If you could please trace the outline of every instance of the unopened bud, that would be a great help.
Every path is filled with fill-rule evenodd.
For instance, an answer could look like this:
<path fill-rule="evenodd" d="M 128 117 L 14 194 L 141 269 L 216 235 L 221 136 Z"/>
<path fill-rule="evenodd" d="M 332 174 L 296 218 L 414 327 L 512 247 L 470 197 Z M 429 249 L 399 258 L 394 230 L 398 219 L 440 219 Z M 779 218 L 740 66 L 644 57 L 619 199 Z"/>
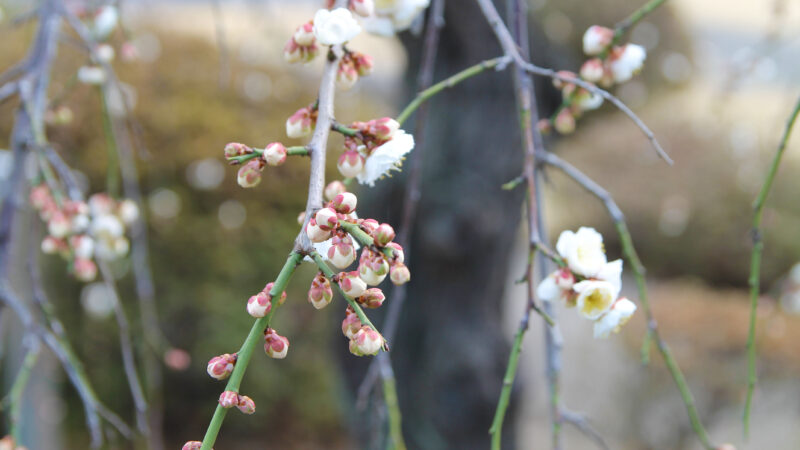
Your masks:
<path fill-rule="evenodd" d="M 363 17 L 368 17 L 372 15 L 374 11 L 374 4 L 373 0 L 349 0 L 348 5 L 351 10 L 355 13 Z"/>
<path fill-rule="evenodd" d="M 378 139 L 382 140 L 386 140 L 391 139 L 394 135 L 399 129 L 400 125 L 397 121 L 393 119 L 388 117 L 373 120 L 371 123 L 374 134 Z"/>
<path fill-rule="evenodd" d="M 239 397 L 239 402 L 236 406 L 242 413 L 250 415 L 254 413 L 256 408 L 254 401 L 249 396 L 241 395 Z"/>
<path fill-rule="evenodd" d="M 315 243 L 319 243 L 328 240 L 331 236 L 331 230 L 324 230 L 318 226 L 315 219 L 311 218 L 308 223 L 306 227 L 306 232 L 311 242 Z"/>
<path fill-rule="evenodd" d="M 569 134 L 574 132 L 576 124 L 574 116 L 568 108 L 563 108 L 557 115 L 554 122 L 554 126 L 555 130 L 562 134 Z"/>
<path fill-rule="evenodd" d="M 383 347 L 384 341 L 382 336 L 378 332 L 367 326 L 363 326 L 352 336 L 349 346 L 350 352 L 356 356 L 375 355 Z"/>
<path fill-rule="evenodd" d="M 207 367 L 207 371 L 210 376 L 215 379 L 220 380 L 226 379 L 232 373 L 237 356 L 226 353 L 212 358 L 208 363 Z"/>
<path fill-rule="evenodd" d="M 202 447 L 202 442 L 200 441 L 188 441 L 183 445 L 182 450 L 200 450 Z"/>
<path fill-rule="evenodd" d="M 567 81 L 557 78 L 553 78 L 552 82 L 555 88 L 559 89 L 563 89 L 568 86 L 574 86 L 571 80 L 577 78 L 576 74 L 570 71 L 563 70 L 555 73 L 565 79 Z"/>
<path fill-rule="evenodd" d="M 359 76 L 361 77 L 370 75 L 372 73 L 374 66 L 373 60 L 371 56 L 363 53 L 354 52 L 352 55 L 354 65 Z"/>
<path fill-rule="evenodd" d="M 238 405 L 239 401 L 239 396 L 237 392 L 231 391 L 224 391 L 220 396 L 218 402 L 222 407 L 227 409 Z"/>
<path fill-rule="evenodd" d="M 406 265 L 399 263 L 392 266 L 390 270 L 390 278 L 393 284 L 397 285 L 401 285 L 407 283 L 410 279 L 410 272 Z"/>
<path fill-rule="evenodd" d="M 380 288 L 369 288 L 364 294 L 356 299 L 359 304 L 367 308 L 374 309 L 380 307 L 385 300 L 385 296 Z"/>
<path fill-rule="evenodd" d="M 347 306 L 345 318 L 342 323 L 342 331 L 345 336 L 349 339 L 353 337 L 358 330 L 362 327 L 362 323 L 352 308 L 353 307 Z"/>
<path fill-rule="evenodd" d="M 575 282 L 575 278 L 573 274 L 569 268 L 561 268 L 555 272 L 555 279 L 556 285 L 560 288 L 564 290 L 571 290 Z"/>
<path fill-rule="evenodd" d="M 71 222 L 67 216 L 61 212 L 58 211 L 53 214 L 48 222 L 48 230 L 49 234 L 57 238 L 62 238 L 66 236 L 70 232 L 71 228 Z"/>
<path fill-rule="evenodd" d="M 385 246 L 394 239 L 395 235 L 394 229 L 390 225 L 386 223 L 382 223 L 376 228 L 372 234 L 373 239 L 376 246 L 381 247 Z"/>
<path fill-rule="evenodd" d="M 367 288 L 365 281 L 360 278 L 358 271 L 352 271 L 350 272 L 343 272 L 339 274 L 339 279 L 338 283 L 340 287 L 347 296 L 355 298 L 363 295 Z"/>
<path fill-rule="evenodd" d="M 312 281 L 311 286 L 308 292 L 308 301 L 317 309 L 321 309 L 328 305 L 331 302 L 333 295 L 331 284 L 329 280 L 320 272 Z"/>
<path fill-rule="evenodd" d="M 69 242 L 73 250 L 75 256 L 78 258 L 90 259 L 94 254 L 94 240 L 90 237 L 86 235 L 75 235 L 70 237 Z"/>
<path fill-rule="evenodd" d="M 363 157 L 357 151 L 349 150 L 343 153 L 339 158 L 337 165 L 340 172 L 346 177 L 354 177 L 360 173 L 363 170 L 365 161 Z"/>
<path fill-rule="evenodd" d="M 247 303 L 247 311 L 252 317 L 257 318 L 265 317 L 270 311 L 272 306 L 270 299 L 268 295 L 262 292 L 257 294 L 250 297 Z"/>
<path fill-rule="evenodd" d="M 252 159 L 243 165 L 239 170 L 237 176 L 237 181 L 240 186 L 244 188 L 251 188 L 256 186 L 261 182 L 262 178 L 261 172 L 263 168 L 262 163 L 257 159 Z"/>
<path fill-rule="evenodd" d="M 239 143 L 228 143 L 224 149 L 224 155 L 226 159 L 251 153 L 254 151 L 251 148 L 243 144 Z"/>
<path fill-rule="evenodd" d="M 289 341 L 286 337 L 280 336 L 273 328 L 268 328 L 265 333 L 265 343 L 264 348 L 267 355 L 275 359 L 281 359 L 285 358 L 288 352 L 289 345 Z"/>
<path fill-rule="evenodd" d="M 585 80 L 590 82 L 595 83 L 599 81 L 603 78 L 605 70 L 602 61 L 598 58 L 593 58 L 584 62 L 580 70 L 580 76 Z"/>
<path fill-rule="evenodd" d="M 318 210 L 315 215 L 315 219 L 316 223 L 322 230 L 329 231 L 335 229 L 338 224 L 338 219 L 336 211 L 333 208 L 328 207 Z"/>
<path fill-rule="evenodd" d="M 287 155 L 287 150 L 285 146 L 280 143 L 275 142 L 267 145 L 264 150 L 262 156 L 268 165 L 277 166 L 282 165 L 286 161 Z"/>
<path fill-rule="evenodd" d="M 293 38 L 297 45 L 302 46 L 308 46 L 314 43 L 315 39 L 313 31 L 313 22 L 308 22 L 298 27 L 294 33 Z"/>
<path fill-rule="evenodd" d="M 346 186 L 340 180 L 335 180 L 330 183 L 326 186 L 324 190 L 324 195 L 327 201 L 333 201 L 336 197 L 338 195 L 346 192 Z"/>
<path fill-rule="evenodd" d="M 389 271 L 389 266 L 382 254 L 371 253 L 366 248 L 362 253 L 362 257 L 359 266 L 359 277 L 369 285 L 375 286 L 381 283 L 385 278 Z"/>
<path fill-rule="evenodd" d="M 262 290 L 262 293 L 267 294 L 271 301 L 273 300 L 273 296 L 271 293 L 274 286 L 274 282 L 268 282 Z M 279 306 L 283 305 L 286 300 L 287 296 L 286 292 L 283 291 L 277 301 L 277 305 Z"/>
<path fill-rule="evenodd" d="M 124 224 L 129 225 L 133 224 L 137 220 L 139 216 L 139 208 L 135 201 L 130 199 L 126 199 L 121 201 L 118 205 L 117 209 L 117 213 L 120 219 Z"/>
<path fill-rule="evenodd" d="M 597 55 L 606 50 L 613 40 L 614 34 L 614 30 L 609 28 L 596 25 L 593 25 L 588 28 L 583 37 L 583 50 L 586 55 Z"/>
<path fill-rule="evenodd" d="M 97 267 L 95 263 L 90 259 L 82 258 L 77 258 L 74 260 L 73 267 L 74 273 L 76 278 L 81 281 L 87 282 L 91 281 L 95 279 L 97 275 Z"/>
<path fill-rule="evenodd" d="M 297 223 L 301 225 L 304 223 L 306 215 L 305 211 L 301 211 L 298 215 L 297 219 Z"/>
<path fill-rule="evenodd" d="M 328 250 L 327 257 L 333 265 L 339 269 L 344 269 L 351 265 L 356 260 L 356 251 L 351 238 L 346 235 L 334 235 L 331 241 L 331 246 Z"/>
<path fill-rule="evenodd" d="M 352 60 L 343 58 L 339 63 L 336 80 L 337 87 L 342 90 L 348 90 L 352 88 L 359 78 L 358 72 L 353 64 Z"/>
<path fill-rule="evenodd" d="M 368 234 L 372 235 L 379 226 L 380 225 L 376 220 L 372 219 L 363 219 L 359 221 L 360 227 Z"/>
<path fill-rule="evenodd" d="M 308 136 L 312 134 L 316 121 L 315 115 L 308 106 L 298 110 L 287 119 L 286 124 L 286 132 L 288 137 L 293 138 L 300 138 Z"/>
<path fill-rule="evenodd" d="M 338 212 L 344 214 L 348 214 L 356 210 L 357 202 L 357 198 L 354 193 L 348 192 L 344 192 L 339 194 L 333 199 L 332 204 L 333 208 Z"/>
<path fill-rule="evenodd" d="M 41 244 L 41 249 L 43 253 L 48 254 L 54 254 L 68 249 L 67 245 L 65 241 L 48 235 L 43 240 Z"/>
<path fill-rule="evenodd" d="M 405 258 L 404 257 L 404 251 L 401 245 L 395 242 L 390 242 L 385 246 L 392 249 L 393 259 L 393 263 L 403 263 Z"/>

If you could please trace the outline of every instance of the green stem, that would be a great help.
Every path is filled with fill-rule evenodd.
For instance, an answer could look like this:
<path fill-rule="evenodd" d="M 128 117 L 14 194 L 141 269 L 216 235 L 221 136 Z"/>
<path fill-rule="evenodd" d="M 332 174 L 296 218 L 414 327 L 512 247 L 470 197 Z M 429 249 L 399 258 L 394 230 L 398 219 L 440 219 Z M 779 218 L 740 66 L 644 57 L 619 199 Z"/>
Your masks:
<path fill-rule="evenodd" d="M 239 392 L 240 385 L 255 348 L 263 338 L 263 333 L 269 324 L 277 308 L 274 304 L 271 310 L 266 316 L 256 320 L 242 346 L 237 354 L 237 360 L 232 373 L 226 385 L 225 390 Z M 302 260 L 302 254 L 293 251 L 289 256 L 273 285 L 270 295 L 274 298 L 278 298 L 285 291 L 289 280 Z M 202 443 L 201 450 L 211 450 L 216 440 L 227 411 L 218 404 L 208 427 Z"/>
<path fill-rule="evenodd" d="M 231 157 L 226 159 L 229 161 L 234 162 L 234 161 L 240 164 L 261 156 L 264 150 L 265 149 L 253 148 L 253 153 Z M 287 154 L 290 156 L 310 156 L 310 150 L 304 146 L 292 146 L 287 148 Z"/>
<path fill-rule="evenodd" d="M 374 246 L 374 239 L 356 224 L 350 222 L 340 221 L 338 225 L 352 236 L 362 245 L 366 247 Z M 394 258 L 394 250 L 389 247 L 384 247 L 379 250 L 390 260 Z"/>
<path fill-rule="evenodd" d="M 9 418 L 10 424 L 10 433 L 18 446 L 21 442 L 21 436 L 19 422 L 21 415 L 22 397 L 40 353 L 40 347 L 38 341 L 31 346 L 26 355 L 8 394 L 8 402 L 10 406 Z"/>
<path fill-rule="evenodd" d="M 612 45 L 617 44 L 626 33 L 635 25 L 645 17 L 664 3 L 667 0 L 650 0 L 630 15 L 615 25 L 615 33 L 612 41 Z"/>
<path fill-rule="evenodd" d="M 119 174 L 117 169 L 119 165 L 118 162 L 118 150 L 115 137 L 107 100 L 103 87 L 97 87 L 101 98 L 103 125 L 104 134 L 106 139 L 107 154 L 108 158 L 107 165 L 107 190 L 110 195 L 115 198 L 119 196 Z M 121 91 L 119 95 L 125 95 Z"/>
<path fill-rule="evenodd" d="M 751 257 L 751 265 L 749 281 L 751 305 L 747 345 L 748 363 L 748 377 L 746 397 L 743 418 L 744 433 L 745 437 L 749 437 L 750 413 L 753 393 L 757 381 L 756 366 L 756 345 L 755 340 L 758 297 L 760 290 L 760 265 L 763 248 L 763 243 L 760 229 L 763 213 L 764 204 L 771 188 L 795 122 L 800 112 L 800 99 L 798 99 L 793 111 L 787 122 L 786 127 L 779 145 L 768 171 L 764 182 L 753 206 L 754 210 L 752 232 L 753 247 Z"/>
<path fill-rule="evenodd" d="M 360 133 L 358 130 L 347 127 L 337 122 L 333 122 L 331 125 L 332 130 L 349 137 L 357 137 Z"/>
<path fill-rule="evenodd" d="M 396 382 L 394 376 L 383 376 L 383 388 L 384 398 L 388 414 L 390 444 L 393 450 L 405 450 L 406 447 L 402 433 L 402 418 L 397 397 Z"/>
<path fill-rule="evenodd" d="M 502 387 L 495 414 L 489 432 L 491 434 L 492 442 L 491 446 L 492 450 L 499 450 L 501 447 L 501 435 L 504 418 L 509 402 L 513 384 L 517 371 L 523 338 L 527 327 L 520 327 L 516 334 L 504 377 Z"/>
<path fill-rule="evenodd" d="M 479 74 L 487 70 L 500 66 L 504 62 L 508 60 L 505 56 L 492 59 L 486 60 L 457 73 L 446 79 L 417 94 L 413 101 L 410 102 L 397 117 L 397 121 L 402 125 L 420 105 L 432 97 L 445 89 L 450 88 L 463 81 L 471 77 Z"/>

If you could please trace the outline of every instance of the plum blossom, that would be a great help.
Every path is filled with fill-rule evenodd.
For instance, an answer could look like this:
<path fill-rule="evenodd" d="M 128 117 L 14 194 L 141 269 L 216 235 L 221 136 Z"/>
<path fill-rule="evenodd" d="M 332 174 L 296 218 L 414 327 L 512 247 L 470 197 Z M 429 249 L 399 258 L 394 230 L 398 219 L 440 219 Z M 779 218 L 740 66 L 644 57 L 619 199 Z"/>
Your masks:
<path fill-rule="evenodd" d="M 603 244 L 603 236 L 591 227 L 581 227 L 576 233 L 569 230 L 563 231 L 559 237 L 556 245 L 556 249 L 559 255 L 565 259 L 570 269 L 577 274 L 588 278 L 595 277 L 607 262 Z"/>
<path fill-rule="evenodd" d="M 611 309 L 596 321 L 594 327 L 594 338 L 607 338 L 612 332 L 616 333 L 633 315 L 637 308 L 635 304 L 626 298 L 619 298 L 612 306 Z"/>
<path fill-rule="evenodd" d="M 620 83 L 630 80 L 632 76 L 640 71 L 646 58 L 646 50 L 641 46 L 634 44 L 627 44 L 622 47 L 618 47 L 613 50 L 609 60 L 610 62 L 610 68 L 615 82 Z"/>
<path fill-rule="evenodd" d="M 314 35 L 321 44 L 328 45 L 338 45 L 348 41 L 360 33 L 361 28 L 357 21 L 353 18 L 352 14 L 347 8 L 338 8 L 331 11 L 325 9 L 321 9 L 316 12 L 314 19 L 313 31 Z"/>
<path fill-rule="evenodd" d="M 584 53 L 588 55 L 597 55 L 603 52 L 612 42 L 614 35 L 614 30 L 609 28 L 596 25 L 593 25 L 587 29 L 582 40 Z"/>
<path fill-rule="evenodd" d="M 367 157 L 362 171 L 356 175 L 358 182 L 373 187 L 375 182 L 392 171 L 400 171 L 400 167 L 405 155 L 411 151 L 414 147 L 414 140 L 412 135 L 406 133 L 402 130 L 398 130 L 390 140 L 374 149 L 371 154 Z"/>
<path fill-rule="evenodd" d="M 429 6 L 430 0 L 375 0 L 375 15 L 366 19 L 364 22 L 365 29 L 371 33 L 384 36 L 392 36 L 399 32 L 410 28 L 418 16 Z"/>
<path fill-rule="evenodd" d="M 615 285 L 606 281 L 587 280 L 576 283 L 572 288 L 578 295 L 576 302 L 579 313 L 587 319 L 595 320 L 601 316 L 609 310 L 616 299 L 619 292 Z"/>

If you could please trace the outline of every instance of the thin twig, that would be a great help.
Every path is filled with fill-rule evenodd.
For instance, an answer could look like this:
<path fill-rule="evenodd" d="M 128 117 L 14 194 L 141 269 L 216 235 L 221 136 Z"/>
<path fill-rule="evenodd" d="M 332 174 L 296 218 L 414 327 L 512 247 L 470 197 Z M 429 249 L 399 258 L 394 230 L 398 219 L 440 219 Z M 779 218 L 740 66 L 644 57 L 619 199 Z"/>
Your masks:
<path fill-rule="evenodd" d="M 614 36 L 612 43 L 617 44 L 625 34 L 634 26 L 644 18 L 664 3 L 667 0 L 650 0 L 635 11 L 630 15 L 615 25 Z"/>
<path fill-rule="evenodd" d="M 800 111 L 800 100 L 799 98 L 788 120 L 782 137 L 759 193 L 753 205 L 754 213 L 751 232 L 753 246 L 751 256 L 751 264 L 749 280 L 751 304 L 747 345 L 748 363 L 748 376 L 746 397 L 743 418 L 744 433 L 745 437 L 749 437 L 750 413 L 753 394 L 757 380 L 756 365 L 756 330 L 758 297 L 760 293 L 760 263 L 763 250 L 763 244 L 761 226 L 764 205 L 775 178 L 794 125 Z"/>
<path fill-rule="evenodd" d="M 573 412 L 565 410 L 562 408 L 560 413 L 562 422 L 575 426 L 578 430 L 594 442 L 601 450 L 609 450 L 609 448 L 602 436 L 589 422 L 583 415 Z"/>

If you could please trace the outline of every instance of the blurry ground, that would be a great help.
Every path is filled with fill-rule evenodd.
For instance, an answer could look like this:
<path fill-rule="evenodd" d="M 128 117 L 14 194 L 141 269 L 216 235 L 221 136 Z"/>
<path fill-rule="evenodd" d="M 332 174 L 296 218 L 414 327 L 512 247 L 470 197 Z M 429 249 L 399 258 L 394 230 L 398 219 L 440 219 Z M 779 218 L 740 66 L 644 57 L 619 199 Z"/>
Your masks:
<path fill-rule="evenodd" d="M 677 163 L 671 169 L 655 158 L 647 142 L 628 120 L 608 106 L 580 122 L 578 134 L 559 141 L 554 148 L 610 190 L 627 215 L 640 254 L 649 271 L 652 302 L 662 330 L 686 374 L 712 438 L 752 450 L 800 448 L 800 384 L 800 320 L 775 304 L 790 268 L 800 257 L 800 191 L 792 174 L 800 170 L 800 143 L 791 144 L 766 211 L 764 283 L 770 294 L 763 299 L 759 317 L 760 383 L 755 399 L 751 442 L 741 446 L 740 420 L 745 380 L 749 207 L 798 91 L 798 5 L 787 2 L 697 2 L 674 0 L 674 14 L 687 31 L 691 49 L 672 51 L 655 26 L 646 22 L 633 31 L 633 41 L 660 50 L 645 66 L 645 73 L 618 92 L 651 127 Z M 304 203 L 306 166 L 299 161 L 271 171 L 257 190 L 243 191 L 235 186 L 235 171 L 220 164 L 221 148 L 232 139 L 259 146 L 283 136 L 284 118 L 315 96 L 301 87 L 316 85 L 318 65 L 285 68 L 281 58 L 282 45 L 294 27 L 314 9 L 294 10 L 284 2 L 224 3 L 224 45 L 221 53 L 211 5 L 161 5 L 125 2 L 142 63 L 117 65 L 122 79 L 137 90 L 137 113 L 151 157 L 142 168 L 153 224 L 151 230 L 162 317 L 173 345 L 188 350 L 193 360 L 188 370 L 168 373 L 168 445 L 199 437 L 212 409 L 208 402 L 219 390 L 203 373 L 208 357 L 237 347 L 249 320 L 237 305 L 275 272 L 296 231 L 294 218 Z M 615 449 L 696 448 L 679 396 L 654 349 L 649 368 L 640 367 L 638 350 L 643 332 L 641 314 L 619 335 L 602 342 L 591 339 L 591 326 L 567 309 L 558 312 L 565 341 L 562 393 L 569 409 L 585 413 Z M 340 381 L 328 348 L 343 344 L 327 309 L 318 314 L 302 302 L 289 302 L 280 324 L 292 339 L 292 356 L 283 365 L 256 358 L 244 385 L 252 397 L 261 399 L 255 418 L 230 417 L 219 448 L 352 448 L 345 435 L 348 400 L 342 398 Z M 404 63 L 399 43 L 360 36 L 356 45 L 376 56 L 376 73 L 336 100 L 344 120 L 390 115 Z M 104 360 L 118 350 L 106 337 L 114 327 L 108 317 L 79 303 L 79 286 L 61 279 L 58 299 L 87 355 L 92 374 L 104 399 L 119 391 L 119 368 Z M 106 164 L 97 110 L 77 107 L 97 104 L 92 90 L 80 88 L 66 100 L 76 110 L 76 122 L 51 134 L 70 160 L 88 168 L 88 182 L 98 187 Z M 546 448 L 549 430 L 542 362 L 541 328 L 535 320 L 523 352 L 521 375 L 525 389 L 519 448 Z M 611 258 L 620 256 L 612 226 L 594 200 L 555 173 L 547 189 L 551 234 L 582 225 L 596 226 L 606 237 Z M 582 29 L 569 26 L 553 1 L 539 12 L 548 37 L 562 46 L 574 47 Z M 47 409 L 70 430 L 82 430 L 82 416 L 67 386 L 66 402 Z M 509 336 L 516 328 L 523 297 L 510 282 L 507 318 Z M 566 449 L 594 448 L 567 425 Z M 0 46 L 3 65 L 20 54 L 21 46 Z M 303 299 L 305 286 L 298 282 L 289 296 Z M 7 126 L 11 107 L 3 105 L 0 123 Z M 31 30 L 21 31 L 12 42 L 27 42 Z M 125 400 L 113 400 L 115 410 L 129 410 Z M 626 294 L 635 299 L 632 280 L 625 280 Z M 86 438 L 76 431 L 73 443 Z M 65 49 L 62 58 L 76 57 Z"/>

